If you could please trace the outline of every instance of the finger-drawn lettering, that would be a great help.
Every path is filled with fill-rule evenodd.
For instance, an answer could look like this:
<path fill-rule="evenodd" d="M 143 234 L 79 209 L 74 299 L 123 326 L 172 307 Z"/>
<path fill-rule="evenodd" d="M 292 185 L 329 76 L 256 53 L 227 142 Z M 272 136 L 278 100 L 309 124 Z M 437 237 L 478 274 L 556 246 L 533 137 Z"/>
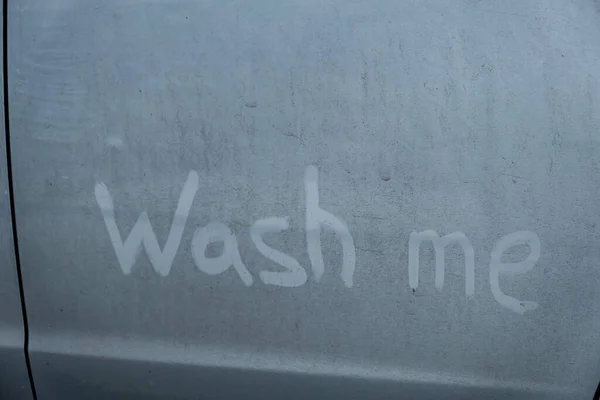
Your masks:
<path fill-rule="evenodd" d="M 246 286 L 250 286 L 254 283 L 252 276 L 244 264 L 239 253 L 237 240 L 234 234 L 228 226 L 220 222 L 212 222 L 207 225 L 196 230 L 193 237 L 191 246 L 192 256 L 197 267 L 202 271 L 210 275 L 216 275 L 225 272 L 232 264 Z M 208 258 L 205 254 L 205 250 L 210 243 L 219 242 L 221 240 L 224 244 L 222 254 L 218 257 Z"/>
<path fill-rule="evenodd" d="M 439 291 L 443 288 L 445 276 L 445 247 L 453 243 L 459 244 L 462 248 L 464 252 L 466 277 L 466 295 L 469 299 L 474 296 L 475 286 L 474 257 L 474 250 L 468 238 L 461 232 L 456 232 L 440 237 L 434 230 L 427 230 L 419 233 L 411 232 L 409 239 L 409 262 L 408 266 L 409 274 L 409 286 L 413 289 L 418 288 L 419 278 L 419 260 L 420 246 L 423 241 L 428 240 L 432 241 L 435 253 L 435 286 Z"/>
<path fill-rule="evenodd" d="M 95 197 L 101 211 L 107 229 L 121 268 L 124 274 L 130 274 L 133 266 L 137 260 L 143 246 L 155 271 L 162 276 L 168 275 L 175 256 L 178 250 L 190 209 L 197 191 L 199 178 L 197 172 L 191 170 L 182 190 L 167 239 L 164 248 L 161 250 L 146 211 L 142 211 L 129 235 L 123 243 L 122 238 L 115 220 L 113 199 L 104 183 L 100 182 L 95 185 Z"/>
<path fill-rule="evenodd" d="M 527 311 L 538 308 L 538 303 L 533 301 L 519 300 L 503 293 L 499 285 L 499 275 L 503 274 L 508 275 L 514 275 L 523 274 L 533 269 L 540 257 L 541 251 L 541 246 L 539 238 L 534 232 L 526 231 L 519 231 L 503 236 L 495 245 L 491 254 L 490 267 L 490 285 L 493 296 L 499 304 L 519 314 L 523 314 Z M 528 245 L 530 252 L 526 259 L 515 263 L 503 263 L 500 258 L 508 249 L 518 245 Z"/>
<path fill-rule="evenodd" d="M 113 199 L 106 185 L 100 182 L 95 185 L 95 196 L 121 269 L 128 276 L 138 259 L 143 246 L 154 270 L 163 277 L 168 275 L 179 247 L 191 207 L 199 187 L 199 175 L 191 170 L 183 187 L 164 247 L 161 249 L 146 211 L 142 211 L 128 236 L 123 240 L 116 221 Z M 353 288 L 356 257 L 356 252 L 353 238 L 346 224 L 339 218 L 321 208 L 319 196 L 319 172 L 315 166 L 307 166 L 304 178 L 306 246 L 313 273 L 317 282 L 321 280 L 325 270 L 321 241 L 321 231 L 325 226 L 332 230 L 340 242 L 342 249 L 342 265 L 340 275 L 346 287 Z M 520 231 L 503 236 L 495 245 L 491 254 L 489 277 L 491 291 L 496 301 L 502 306 L 514 312 L 521 314 L 539 307 L 537 302 L 517 299 L 502 292 L 499 282 L 499 276 L 523 274 L 533 269 L 540 257 L 541 245 L 537 234 L 527 231 Z M 240 256 L 236 234 L 223 222 L 215 221 L 194 231 L 191 246 L 192 257 L 198 269 L 210 275 L 221 274 L 233 266 L 246 286 L 252 286 L 255 281 Z M 471 299 L 475 293 L 475 260 L 474 249 L 468 237 L 460 230 L 441 237 L 434 229 L 420 232 L 412 232 L 409 237 L 408 250 L 408 274 L 410 288 L 417 289 L 419 284 L 420 248 L 423 241 L 431 241 L 435 252 L 435 287 L 439 290 L 443 289 L 445 278 L 445 250 L 449 245 L 458 244 L 464 252 L 466 297 Z M 304 285 L 307 280 L 307 272 L 295 258 L 266 244 L 263 237 L 268 233 L 279 233 L 290 228 L 288 217 L 268 217 L 254 222 L 250 228 L 250 238 L 260 253 L 285 269 L 280 271 L 264 270 L 259 272 L 260 280 L 265 284 L 292 288 Z M 511 248 L 520 245 L 528 245 L 530 253 L 523 261 L 510 263 L 501 261 L 502 256 Z M 208 246 L 216 242 L 223 242 L 223 248 L 219 257 L 207 257 L 205 253 Z"/>
<path fill-rule="evenodd" d="M 313 272 L 318 283 L 324 272 L 324 264 L 321 247 L 321 228 L 323 225 L 331 228 L 339 239 L 342 245 L 342 255 L 343 253 L 341 276 L 344 283 L 349 288 L 353 286 L 353 278 L 355 267 L 355 248 L 353 239 L 346 225 L 339 219 L 332 214 L 320 208 L 319 203 L 318 178 L 318 169 L 314 166 L 308 166 L 305 173 L 306 227 L 307 248 Z"/>
<path fill-rule="evenodd" d="M 259 251 L 268 259 L 286 268 L 288 272 L 261 271 L 259 275 L 263 283 L 286 287 L 296 287 L 301 286 L 307 282 L 307 275 L 305 269 L 301 266 L 297 260 L 286 254 L 270 247 L 266 245 L 263 239 L 263 235 L 267 233 L 278 233 L 289 228 L 288 217 L 282 218 L 272 217 L 258 220 L 253 224 L 250 230 L 250 235 L 252 240 Z"/>

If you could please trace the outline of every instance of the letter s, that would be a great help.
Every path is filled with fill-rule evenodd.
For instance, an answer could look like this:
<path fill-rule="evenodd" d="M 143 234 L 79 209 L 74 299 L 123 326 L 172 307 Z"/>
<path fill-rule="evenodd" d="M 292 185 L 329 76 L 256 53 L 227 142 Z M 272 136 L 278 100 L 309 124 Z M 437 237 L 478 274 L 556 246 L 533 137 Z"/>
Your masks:
<path fill-rule="evenodd" d="M 286 268 L 287 272 L 260 271 L 259 275 L 261 279 L 265 284 L 269 284 L 286 287 L 298 287 L 303 285 L 307 280 L 307 275 L 305 269 L 301 266 L 297 260 L 286 254 L 272 248 L 265 244 L 263 239 L 263 235 L 270 232 L 277 233 L 289 228 L 288 218 L 269 217 L 265 219 L 257 220 L 252 226 L 250 230 L 250 235 L 252 240 L 259 251 L 262 254 L 268 259 Z"/>

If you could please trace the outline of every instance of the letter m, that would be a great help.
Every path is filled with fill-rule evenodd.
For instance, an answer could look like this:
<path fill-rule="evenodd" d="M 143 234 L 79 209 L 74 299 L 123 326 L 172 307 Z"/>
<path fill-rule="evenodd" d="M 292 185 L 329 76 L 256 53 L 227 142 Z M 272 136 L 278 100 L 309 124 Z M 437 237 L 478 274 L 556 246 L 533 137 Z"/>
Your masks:
<path fill-rule="evenodd" d="M 435 287 L 439 290 L 443 289 L 445 270 L 445 247 L 453 243 L 459 244 L 462 248 L 464 252 L 466 275 L 466 294 L 469 299 L 474 295 L 474 250 L 468 238 L 461 232 L 456 232 L 440 237 L 434 230 L 427 230 L 419 233 L 411 232 L 409 240 L 409 284 L 412 289 L 417 289 L 419 281 L 419 260 L 420 246 L 423 241 L 430 240 L 433 244 L 435 255 Z"/>

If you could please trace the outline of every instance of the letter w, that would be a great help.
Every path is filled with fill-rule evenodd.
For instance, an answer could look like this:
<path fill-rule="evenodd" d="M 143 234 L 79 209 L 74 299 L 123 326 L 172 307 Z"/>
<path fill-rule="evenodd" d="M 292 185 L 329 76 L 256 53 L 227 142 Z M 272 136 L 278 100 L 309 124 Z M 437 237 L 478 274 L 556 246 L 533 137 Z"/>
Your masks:
<path fill-rule="evenodd" d="M 199 178 L 197 173 L 192 170 L 189 174 L 182 190 L 164 249 L 161 250 L 146 211 L 141 212 L 139 217 L 129 235 L 123 243 L 122 238 L 115 220 L 113 200 L 106 185 L 101 182 L 95 185 L 95 196 L 100 209 L 113 246 L 123 273 L 127 275 L 131 273 L 132 268 L 139 256 L 143 244 L 149 259 L 155 271 L 162 276 L 167 276 L 170 271 L 174 258 L 178 250 L 189 212 L 197 191 Z"/>

